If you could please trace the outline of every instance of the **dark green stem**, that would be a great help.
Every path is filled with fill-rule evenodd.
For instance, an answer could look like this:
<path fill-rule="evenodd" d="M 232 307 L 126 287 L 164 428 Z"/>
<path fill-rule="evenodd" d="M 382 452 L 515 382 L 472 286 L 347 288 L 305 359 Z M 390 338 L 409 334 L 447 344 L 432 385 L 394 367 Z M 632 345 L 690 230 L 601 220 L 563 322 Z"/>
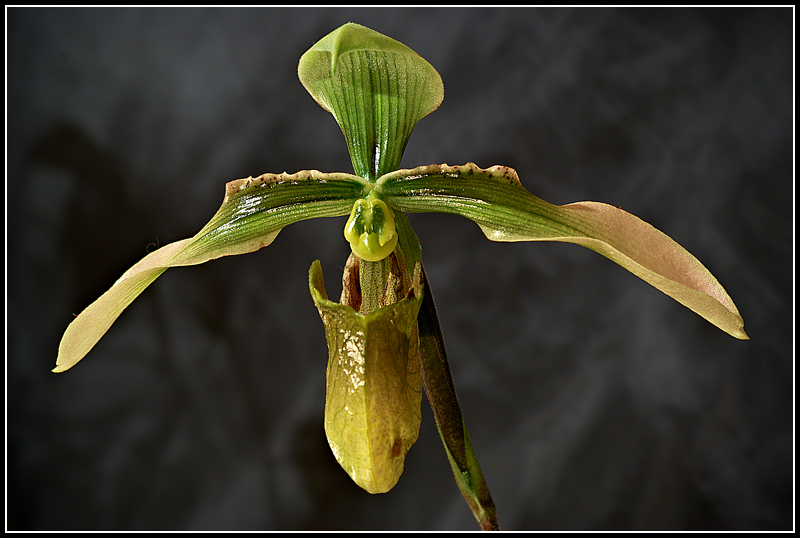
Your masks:
<path fill-rule="evenodd" d="M 423 302 L 418 316 L 422 380 L 432 408 L 439 432 L 444 444 L 458 487 L 483 530 L 499 530 L 495 507 L 479 465 L 467 431 L 456 395 L 448 362 L 443 338 L 429 282 L 423 268 L 424 295 Z"/>

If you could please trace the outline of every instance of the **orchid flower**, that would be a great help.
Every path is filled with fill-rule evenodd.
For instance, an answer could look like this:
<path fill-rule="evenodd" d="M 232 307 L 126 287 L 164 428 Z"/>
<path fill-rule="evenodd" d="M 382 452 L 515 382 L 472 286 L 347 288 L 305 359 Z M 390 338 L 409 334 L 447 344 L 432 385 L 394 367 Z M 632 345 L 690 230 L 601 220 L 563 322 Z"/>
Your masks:
<path fill-rule="evenodd" d="M 219 257 L 252 252 L 270 244 L 284 226 L 309 218 L 349 216 L 343 233 L 353 250 L 344 269 L 342 294 L 339 304 L 327 298 L 320 262 L 315 260 L 309 272 L 309 290 L 322 318 L 329 350 L 324 427 L 333 454 L 352 479 L 370 494 L 390 491 L 402 473 L 406 454 L 417 438 L 420 429 L 422 387 L 428 396 L 457 484 L 483 529 L 498 528 L 495 509 L 467 433 L 455 393 L 429 283 L 422 266 L 420 245 L 405 213 L 440 212 L 460 215 L 474 221 L 491 241 L 559 241 L 579 244 L 607 257 L 736 338 L 747 339 L 740 314 L 723 287 L 699 261 L 664 233 L 621 209 L 599 202 L 580 202 L 560 206 L 547 203 L 525 190 L 512 167 L 438 164 L 398 170 L 408 138 L 417 121 L 437 109 L 444 97 L 442 78 L 430 64 L 405 45 L 365 27 L 349 22 L 323 38 L 299 59 L 298 77 L 314 99 L 335 118 L 345 137 L 355 173 L 323 173 L 315 170 L 251 177 L 227 183 L 222 207 L 194 237 L 160 247 L 130 268 L 107 291 L 72 321 L 62 338 L 54 372 L 65 372 L 83 358 L 138 295 L 168 268 L 203 263 Z"/>

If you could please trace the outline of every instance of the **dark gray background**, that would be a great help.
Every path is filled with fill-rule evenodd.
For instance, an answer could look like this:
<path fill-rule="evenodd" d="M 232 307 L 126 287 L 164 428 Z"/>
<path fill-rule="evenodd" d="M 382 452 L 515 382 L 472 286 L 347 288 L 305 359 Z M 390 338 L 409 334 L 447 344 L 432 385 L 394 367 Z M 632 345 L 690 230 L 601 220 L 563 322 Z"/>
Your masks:
<path fill-rule="evenodd" d="M 168 271 L 126 311 L 85 360 L 67 374 L 51 374 L 60 337 L 71 319 L 152 248 L 193 235 L 220 206 L 225 182 L 253 174 L 310 169 L 352 171 L 345 144 L 334 120 L 309 97 L 296 78 L 297 60 L 317 40 L 348 20 L 364 24 L 408 44 L 443 75 L 446 99 L 438 111 L 419 122 L 402 161 L 405 167 L 444 162 L 511 165 L 531 192 L 556 204 L 595 199 L 623 207 L 666 232 L 693 253 L 718 277 L 742 312 L 751 341 L 737 341 L 601 256 L 573 245 L 543 243 L 493 244 L 468 220 L 442 215 L 412 216 L 437 302 L 463 411 L 504 529 L 785 529 L 793 527 L 793 311 L 792 10 L 422 9 L 9 9 L 8 14 L 8 79 L 7 525 L 16 529 L 477 529 L 455 485 L 426 401 L 422 429 L 399 484 L 389 494 L 370 496 L 352 483 L 329 452 L 322 425 L 326 350 L 322 326 L 307 289 L 307 270 L 315 258 L 322 259 L 330 295 L 337 297 L 348 246 L 341 235 L 345 218 L 302 222 L 284 229 L 271 246 L 256 253 Z"/>

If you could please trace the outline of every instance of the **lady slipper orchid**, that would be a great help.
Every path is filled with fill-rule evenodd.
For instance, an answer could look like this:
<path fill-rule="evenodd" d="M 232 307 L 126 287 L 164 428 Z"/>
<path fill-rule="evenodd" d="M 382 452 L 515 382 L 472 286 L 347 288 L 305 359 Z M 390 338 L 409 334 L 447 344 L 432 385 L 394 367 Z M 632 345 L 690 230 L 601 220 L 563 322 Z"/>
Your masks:
<path fill-rule="evenodd" d="M 431 292 L 421 261 L 421 248 L 405 213 L 438 212 L 458 214 L 476 222 L 491 241 L 563 241 L 585 246 L 607 257 L 736 338 L 747 339 L 740 314 L 725 290 L 699 261 L 664 233 L 621 209 L 598 202 L 580 202 L 557 207 L 527 192 L 513 169 L 499 165 L 484 169 L 470 162 L 462 166 L 436 165 L 397 169 L 414 124 L 440 106 L 444 96 L 441 77 L 430 64 L 405 45 L 365 27 L 349 22 L 323 38 L 299 59 L 298 77 L 314 99 L 334 116 L 345 137 L 355 174 L 303 171 L 292 174 L 269 174 L 228 182 L 222 207 L 194 237 L 159 247 L 128 270 L 113 286 L 72 321 L 62 337 L 54 373 L 70 369 L 90 351 L 124 309 L 168 268 L 202 263 L 223 256 L 252 252 L 270 244 L 284 226 L 309 218 L 349 216 L 343 233 L 353 250 L 345 266 L 340 304 L 327 298 L 319 260 L 309 270 L 309 290 L 323 322 L 329 350 L 325 412 L 325 431 L 335 458 L 357 484 L 372 494 L 390 491 L 401 475 L 406 454 L 419 435 L 422 386 L 430 402 L 456 481 L 482 528 L 497 528 L 495 509 L 470 442 L 454 390 Z"/>

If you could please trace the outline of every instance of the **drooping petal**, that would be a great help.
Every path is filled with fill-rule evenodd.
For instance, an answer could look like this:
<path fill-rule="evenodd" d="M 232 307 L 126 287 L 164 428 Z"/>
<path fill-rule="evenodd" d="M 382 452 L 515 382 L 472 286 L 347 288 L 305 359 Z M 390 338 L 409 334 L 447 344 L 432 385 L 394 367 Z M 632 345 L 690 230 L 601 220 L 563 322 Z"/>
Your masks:
<path fill-rule="evenodd" d="M 624 210 L 599 202 L 582 202 L 559 206 L 548 203 L 529 193 L 521 184 L 514 169 L 501 166 L 482 169 L 471 163 L 461 166 L 433 165 L 393 172 L 378 179 L 376 187 L 390 206 L 404 212 L 441 212 L 461 215 L 477 222 L 488 239 L 495 241 L 561 241 L 579 244 L 596 251 L 622 266 L 734 337 L 748 339 L 743 329 L 743 320 L 732 300 L 713 275 L 692 255 L 664 233 Z"/>
<path fill-rule="evenodd" d="M 265 174 L 256 178 L 241 179 L 228 183 L 223 204 L 208 224 L 194 237 L 169 244 L 147 255 L 122 275 L 111 288 L 76 317 L 67 328 L 60 343 L 55 372 L 62 372 L 72 367 L 90 351 L 122 312 L 140 293 L 169 267 L 199 264 L 223 256 L 252 252 L 270 244 L 282 228 L 291 223 L 310 218 L 347 215 L 356 198 L 361 197 L 364 186 L 362 179 L 348 174 L 326 174 L 316 171 L 303 171 L 295 174 Z"/>
<path fill-rule="evenodd" d="M 345 137 L 356 174 L 373 181 L 381 175 L 398 168 L 409 136 L 416 123 L 439 106 L 444 96 L 442 79 L 429 63 L 404 44 L 368 28 L 352 23 L 347 23 L 324 37 L 301 57 L 298 68 L 298 75 L 303 85 L 322 107 L 333 114 Z"/>

